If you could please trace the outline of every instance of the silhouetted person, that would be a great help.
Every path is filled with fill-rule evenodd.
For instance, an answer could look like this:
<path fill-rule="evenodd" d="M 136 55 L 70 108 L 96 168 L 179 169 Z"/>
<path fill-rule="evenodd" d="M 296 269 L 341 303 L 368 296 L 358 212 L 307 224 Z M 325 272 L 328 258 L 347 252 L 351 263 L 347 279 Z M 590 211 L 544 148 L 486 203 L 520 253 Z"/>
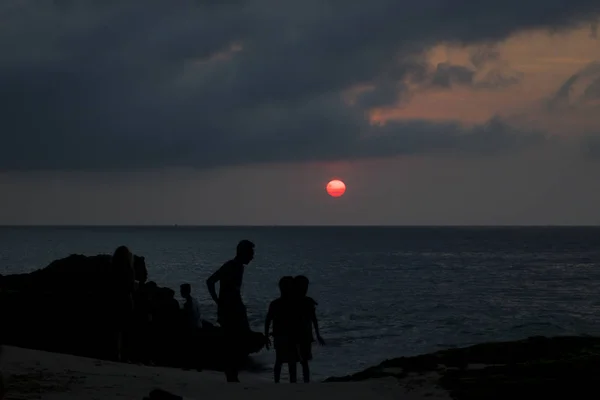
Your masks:
<path fill-rule="evenodd" d="M 197 301 L 191 294 L 191 286 L 189 283 L 185 283 L 180 286 L 180 294 L 185 300 L 183 307 L 184 325 L 186 329 L 195 330 L 201 328 L 201 316 L 200 309 L 199 305 Z"/>
<path fill-rule="evenodd" d="M 153 364 L 151 353 L 151 346 L 153 341 L 152 322 L 152 297 L 156 288 L 155 282 L 144 283 L 139 280 L 139 285 L 133 296 L 134 302 L 134 327 L 132 335 L 135 339 L 132 344 L 134 348 L 134 354 L 135 360 L 147 364 Z"/>
<path fill-rule="evenodd" d="M 202 325 L 199 305 L 196 299 L 191 296 L 191 286 L 189 283 L 185 283 L 180 286 L 180 294 L 185 300 L 182 311 L 183 323 L 183 344 L 182 353 L 185 358 L 186 367 L 191 368 L 195 362 L 197 366 L 197 359 L 199 356 L 198 332 Z"/>
<path fill-rule="evenodd" d="M 242 359 L 245 342 L 249 335 L 250 329 L 246 309 L 241 297 L 241 289 L 245 265 L 252 261 L 254 257 L 254 244 L 247 240 L 243 240 L 238 243 L 235 258 L 227 262 L 206 280 L 209 293 L 218 306 L 218 321 L 223 330 L 225 341 L 225 371 L 227 382 L 239 382 L 238 373 Z M 218 281 L 220 285 L 218 296 L 215 286 Z"/>
<path fill-rule="evenodd" d="M 269 338 L 269 330 L 271 322 L 273 323 L 273 342 L 276 354 L 276 359 L 274 367 L 274 379 L 275 383 L 279 383 L 283 363 L 287 363 L 290 383 L 295 383 L 297 380 L 297 371 L 296 364 L 298 361 L 297 338 L 297 334 L 299 326 L 297 322 L 298 314 L 297 310 L 298 298 L 294 292 L 294 279 L 290 276 L 285 276 L 279 280 L 280 297 L 274 300 L 270 303 L 265 322 L 265 337 Z M 269 340 L 267 340 L 267 350 L 269 347 Z"/>
<path fill-rule="evenodd" d="M 160 307 L 160 291 L 155 281 L 148 281 L 143 287 L 147 295 L 149 311 L 149 329 L 147 339 L 148 337 L 148 357 L 153 365 L 160 356 L 159 346 L 160 340 L 159 330 L 157 326 L 156 317 L 157 311 Z"/>
<path fill-rule="evenodd" d="M 136 256 L 138 257 L 134 257 L 133 265 L 135 274 L 135 278 L 138 282 L 140 286 L 144 285 L 147 281 L 148 277 L 148 273 L 147 268 L 145 262 L 145 258 L 141 256 Z"/>
<path fill-rule="evenodd" d="M 294 278 L 294 291 L 297 297 L 298 309 L 297 307 L 299 328 L 297 338 L 299 360 L 301 364 L 302 368 L 304 382 L 310 382 L 310 376 L 309 361 L 312 360 L 312 343 L 315 341 L 313 335 L 313 325 L 316 334 L 317 340 L 320 345 L 326 344 L 320 334 L 318 322 L 316 314 L 316 306 L 318 303 L 312 298 L 307 295 L 309 285 L 309 281 L 307 277 L 300 275 Z"/>
<path fill-rule="evenodd" d="M 174 350 L 177 350 L 178 335 L 180 328 L 180 307 L 178 301 L 174 298 L 175 292 L 169 288 L 164 287 L 157 289 L 154 301 L 153 323 L 155 331 L 156 339 L 155 345 L 157 346 L 158 360 L 164 365 L 168 365 L 172 360 L 175 354 Z"/>
<path fill-rule="evenodd" d="M 0 372 L 0 400 L 4 399 L 5 393 L 5 387 L 3 375 L 1 371 Z M 3 347 L 0 341 L 0 362 L 1 360 L 3 351 Z"/>
<path fill-rule="evenodd" d="M 125 336 L 129 335 L 134 305 L 133 300 L 133 296 L 135 285 L 135 276 L 133 266 L 133 255 L 129 249 L 125 246 L 120 246 L 115 251 L 111 260 L 111 266 L 113 290 L 111 294 L 112 298 L 112 314 L 111 316 L 115 342 L 114 352 L 115 350 L 114 358 L 118 361 L 127 360 L 124 355 L 126 348 L 123 344 L 129 339 Z"/>

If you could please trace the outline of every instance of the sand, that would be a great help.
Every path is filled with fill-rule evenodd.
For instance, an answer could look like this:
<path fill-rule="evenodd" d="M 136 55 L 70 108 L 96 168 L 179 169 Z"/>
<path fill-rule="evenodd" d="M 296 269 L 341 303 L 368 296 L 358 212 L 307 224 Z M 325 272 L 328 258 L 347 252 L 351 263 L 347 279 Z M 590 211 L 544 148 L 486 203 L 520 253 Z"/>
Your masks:
<path fill-rule="evenodd" d="M 6 399 L 78 399 L 141 399 L 153 389 L 159 388 L 181 396 L 188 400 L 214 398 L 257 400 L 279 400 L 285 395 L 285 400 L 306 399 L 310 398 L 339 400 L 372 399 L 418 400 L 423 399 L 449 399 L 448 393 L 434 386 L 435 376 L 419 376 L 400 381 L 394 378 L 371 380 L 355 383 L 274 384 L 249 372 L 240 374 L 241 384 L 225 384 L 223 374 L 211 371 L 185 371 L 178 369 L 132 365 L 6 346 L 0 368 L 5 377 L 7 389 Z"/>

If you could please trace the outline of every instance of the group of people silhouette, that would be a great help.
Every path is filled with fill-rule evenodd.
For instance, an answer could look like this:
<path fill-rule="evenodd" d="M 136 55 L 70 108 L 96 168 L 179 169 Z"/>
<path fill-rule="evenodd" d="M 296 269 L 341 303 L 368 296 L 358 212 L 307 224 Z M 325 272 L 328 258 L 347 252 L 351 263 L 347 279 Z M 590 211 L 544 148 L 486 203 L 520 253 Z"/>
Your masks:
<path fill-rule="evenodd" d="M 156 283 L 147 281 L 147 272 L 135 273 L 133 253 L 125 246 L 121 246 L 114 252 L 111 262 L 115 285 L 112 296 L 112 315 L 115 337 L 114 358 L 119 361 L 129 361 L 133 359 L 149 364 L 154 364 L 153 358 L 168 358 L 169 349 L 148 351 L 152 346 L 148 341 L 140 340 L 142 336 L 132 326 L 145 328 L 151 324 L 155 335 L 167 335 L 173 331 L 173 325 L 178 323 L 184 333 L 182 343 L 192 347 L 187 353 L 190 358 L 197 356 L 198 352 L 193 349 L 196 332 L 211 324 L 202 320 L 198 303 L 191 293 L 191 284 L 183 283 L 180 287 L 180 293 L 185 302 L 181 309 L 172 289 L 165 288 L 157 289 Z M 266 349 L 275 348 L 274 382 L 279 383 L 283 363 L 288 365 L 290 382 L 297 382 L 297 363 L 301 365 L 305 383 L 310 381 L 309 361 L 313 358 L 311 348 L 316 336 L 317 343 L 324 345 L 324 341 L 320 334 L 316 311 L 317 302 L 307 295 L 310 280 L 304 276 L 283 276 L 279 282 L 280 296 L 269 304 L 265 322 L 264 338 Z M 254 258 L 255 244 L 248 240 L 242 240 L 237 245 L 235 257 L 225 263 L 206 280 L 208 291 L 217 306 L 217 321 L 222 330 L 224 341 L 223 365 L 227 382 L 239 382 L 238 374 L 246 355 L 244 344 L 251 333 L 246 307 L 242 299 L 241 290 L 245 268 Z M 161 315 L 179 315 L 178 320 L 161 319 Z M 138 359 L 141 354 L 147 355 L 143 360 Z M 189 364 L 193 366 L 193 360 L 189 359 Z M 216 284 L 220 289 L 217 294 Z"/>
<path fill-rule="evenodd" d="M 309 283 L 308 277 L 300 275 L 295 277 L 287 276 L 281 278 L 279 282 L 280 297 L 271 302 L 266 316 L 264 333 L 267 340 L 266 346 L 268 350 L 271 345 L 269 331 L 271 323 L 273 324 L 273 334 L 276 357 L 274 368 L 274 383 L 279 383 L 283 363 L 287 363 L 290 382 L 294 383 L 297 379 L 296 364 L 301 363 L 304 382 L 310 382 L 309 360 L 312 360 L 312 344 L 315 340 L 313 334 L 313 326 L 319 344 L 324 345 L 324 341 L 320 334 L 316 311 L 317 302 L 307 295 Z"/>
<path fill-rule="evenodd" d="M 175 291 L 165 287 L 159 288 L 155 282 L 147 280 L 148 276 L 145 269 L 134 268 L 134 256 L 126 246 L 120 246 L 114 253 L 111 260 L 111 272 L 113 285 L 110 295 L 107 320 L 111 321 L 114 343 L 110 350 L 112 359 L 123 362 L 137 362 L 150 365 L 157 363 L 161 365 L 170 365 L 175 355 L 181 353 L 195 356 L 197 352 L 181 352 L 177 345 L 189 347 L 196 331 L 202 328 L 202 322 L 197 301 L 191 295 L 191 284 L 185 283 L 180 286 L 180 293 L 185 302 L 182 308 L 175 298 Z"/>

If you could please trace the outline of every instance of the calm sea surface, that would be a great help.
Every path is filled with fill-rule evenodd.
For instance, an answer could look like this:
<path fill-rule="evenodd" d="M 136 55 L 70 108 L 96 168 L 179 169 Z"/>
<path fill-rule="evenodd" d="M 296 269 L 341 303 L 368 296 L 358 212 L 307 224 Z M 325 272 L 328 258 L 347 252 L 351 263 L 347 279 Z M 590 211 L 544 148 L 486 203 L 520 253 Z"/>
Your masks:
<path fill-rule="evenodd" d="M 319 302 L 318 313 L 327 346 L 314 348 L 313 372 L 316 379 L 354 372 L 389 358 L 494 340 L 516 339 L 539 334 L 600 334 L 600 228 L 556 228 L 314 227 L 235 227 L 67 228 L 0 228 L 0 273 L 5 274 L 31 271 L 73 253 L 91 255 L 110 252 L 119 245 L 126 244 L 137 254 L 146 257 L 151 280 L 174 289 L 184 282 L 190 282 L 203 308 L 204 318 L 214 321 L 216 311 L 203 282 L 221 264 L 233 256 L 236 244 L 241 238 L 256 242 L 256 258 L 246 270 L 243 292 L 254 330 L 261 330 L 268 302 L 278 296 L 277 281 L 283 275 L 305 274 L 311 279 L 310 294 Z M 254 358 L 269 369 L 274 355 L 264 351 Z"/>

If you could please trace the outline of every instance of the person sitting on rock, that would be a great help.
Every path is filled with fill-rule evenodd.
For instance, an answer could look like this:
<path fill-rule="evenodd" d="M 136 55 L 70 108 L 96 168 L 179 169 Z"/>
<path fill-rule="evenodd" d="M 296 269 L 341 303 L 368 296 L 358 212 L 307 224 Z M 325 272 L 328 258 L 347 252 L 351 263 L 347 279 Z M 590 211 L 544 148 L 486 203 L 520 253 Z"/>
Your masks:
<path fill-rule="evenodd" d="M 175 357 L 174 350 L 177 350 L 178 334 L 180 330 L 180 309 L 178 301 L 174 298 L 175 292 L 169 288 L 163 287 L 158 289 L 154 298 L 154 304 L 153 323 L 155 331 L 155 344 L 157 352 L 157 359 L 164 365 L 168 365 Z"/>
<path fill-rule="evenodd" d="M 135 361 L 152 366 L 153 364 L 151 352 L 151 347 L 153 339 L 152 324 L 152 301 L 153 291 L 156 287 L 155 282 L 145 283 L 140 281 L 139 287 L 134 293 L 134 324 L 132 336 L 136 339 L 133 344 L 132 342 Z"/>
<path fill-rule="evenodd" d="M 4 399 L 5 393 L 5 387 L 3 375 L 1 371 L 0 372 L 0 400 Z M 3 350 L 3 346 L 4 345 L 0 344 L 0 359 L 2 356 Z"/>
<path fill-rule="evenodd" d="M 274 300 L 270 303 L 265 322 L 265 337 L 269 338 L 269 332 L 271 321 L 273 324 L 273 335 L 276 358 L 274 368 L 274 379 L 275 383 L 279 383 L 283 363 L 287 363 L 290 383 L 295 383 L 297 379 L 297 369 L 296 365 L 298 358 L 296 334 L 298 329 L 297 324 L 297 299 L 294 295 L 294 279 L 290 276 L 285 276 L 279 280 L 280 297 Z M 267 339 L 267 349 L 271 346 Z"/>
<path fill-rule="evenodd" d="M 180 285 L 180 294 L 185 300 L 182 311 L 184 338 L 184 353 L 186 360 L 186 367 L 191 367 L 194 362 L 199 355 L 198 336 L 198 330 L 202 328 L 202 323 L 199 305 L 196 299 L 191 294 L 191 286 L 188 282 Z"/>
<path fill-rule="evenodd" d="M 125 246 L 120 246 L 115 251 L 111 260 L 112 284 L 114 290 L 111 292 L 112 300 L 111 316 L 115 342 L 114 349 L 115 353 L 113 357 L 118 361 L 128 361 L 127 347 L 133 315 L 134 306 L 133 299 L 133 295 L 135 288 L 135 275 L 133 267 L 133 253 Z"/>
<path fill-rule="evenodd" d="M 138 283 L 140 287 L 144 285 L 147 281 L 148 277 L 148 273 L 145 261 L 145 257 L 141 256 L 134 256 L 134 261 L 133 268 L 134 266 L 135 279 Z"/>
<path fill-rule="evenodd" d="M 198 303 L 196 299 L 191 295 L 191 286 L 188 282 L 180 285 L 180 293 L 182 297 L 185 301 L 183 308 L 184 323 L 187 328 L 192 330 L 199 329 L 202 327 L 200 308 Z"/>
<path fill-rule="evenodd" d="M 149 281 L 143 285 L 143 290 L 147 296 L 149 316 L 148 331 L 146 332 L 148 341 L 147 350 L 148 354 L 147 356 L 153 365 L 155 361 L 160 355 L 158 344 L 160 340 L 159 331 L 157 327 L 157 314 L 160 308 L 160 290 L 155 281 Z"/>

